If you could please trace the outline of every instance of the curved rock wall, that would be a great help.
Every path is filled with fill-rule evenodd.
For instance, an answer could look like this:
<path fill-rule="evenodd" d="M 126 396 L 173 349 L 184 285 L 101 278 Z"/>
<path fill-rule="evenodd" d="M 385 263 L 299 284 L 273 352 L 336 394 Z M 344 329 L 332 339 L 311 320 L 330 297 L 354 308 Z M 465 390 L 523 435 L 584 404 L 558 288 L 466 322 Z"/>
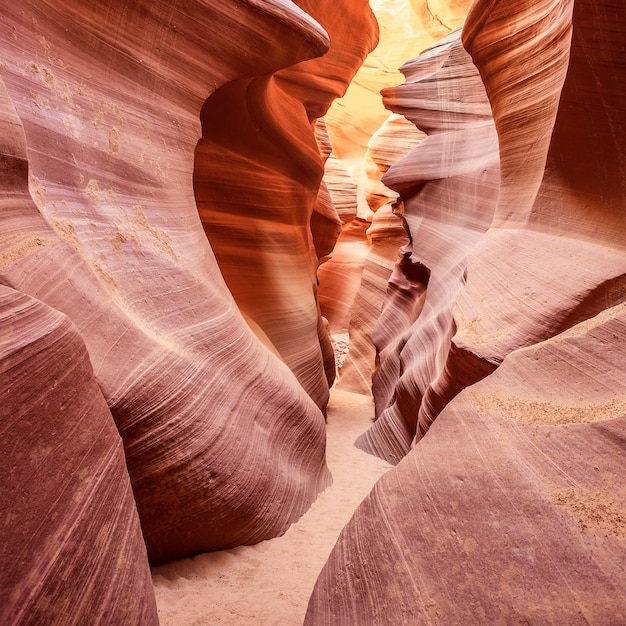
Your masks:
<path fill-rule="evenodd" d="M 565 233 L 574 238 L 598 243 L 623 250 L 626 245 L 623 234 L 626 230 L 626 212 L 623 207 L 626 194 L 626 176 L 623 165 L 626 160 L 626 105 L 620 84 L 626 71 L 622 57 L 624 9 L 617 6 L 576 0 L 573 11 L 574 24 L 569 68 L 561 93 L 561 100 L 552 135 L 544 176 L 531 212 L 522 223 L 532 230 L 553 233 Z"/>
<path fill-rule="evenodd" d="M 114 3 L 103 0 L 86 5 L 68 0 L 52 5 L 34 0 L 19 5 L 2 2 L 1 57 L 2 92 L 0 282 L 68 316 L 86 346 L 95 376 L 124 442 L 124 453 L 149 558 L 155 562 L 277 536 L 300 516 L 330 480 L 324 459 L 324 416 L 284 362 L 290 357 L 268 330 L 277 321 L 247 310 L 241 297 L 235 302 L 204 234 L 194 196 L 193 178 L 202 160 L 195 149 L 203 129 L 226 128 L 250 97 L 260 128 L 244 117 L 240 120 L 257 139 L 254 171 L 273 170 L 278 184 L 255 208 L 271 202 L 276 229 L 267 228 L 252 245 L 267 241 L 269 253 L 249 260 L 248 274 L 263 265 L 269 299 L 274 285 L 305 298 L 308 315 L 290 318 L 295 356 L 291 366 L 319 406 L 324 406 L 332 370 L 332 353 L 314 296 L 315 255 L 309 223 L 323 169 L 310 124 L 341 91 L 376 38 L 375 22 L 365 2 L 351 6 L 351 23 L 359 27 L 355 38 L 337 18 L 345 13 L 339 2 L 320 8 L 326 30 L 304 10 L 283 1 Z M 328 52 L 328 31 L 342 44 L 320 64 L 298 65 Z M 233 131 L 234 159 L 246 159 L 248 145 Z M 272 256 L 278 242 L 294 244 L 288 256 Z M 251 182 L 252 172 L 240 170 L 233 180 L 233 193 L 240 176 Z M 225 236 L 216 247 L 238 244 Z M 283 313 L 290 300 L 277 303 Z M 11 411 L 2 405 L 3 422 Z"/>
<path fill-rule="evenodd" d="M 329 382 L 324 371 L 324 354 L 318 333 L 328 334 L 320 323 L 316 297 L 317 258 L 311 255 L 311 221 L 323 173 L 323 165 L 311 121 L 324 115 L 334 98 L 341 96 L 364 58 L 376 43 L 377 26 L 366 2 L 298 2 L 306 11 L 317 18 L 328 31 L 331 43 L 329 51 L 322 57 L 291 66 L 270 76 L 231 82 L 210 97 L 202 110 L 203 136 L 197 147 L 194 182 L 201 219 L 226 281 L 241 310 L 260 327 L 307 391 L 323 410 L 327 404 Z M 315 212 L 317 226 L 320 214 Z"/>
<path fill-rule="evenodd" d="M 450 339 L 454 331 L 452 311 L 465 280 L 467 255 L 490 225 L 497 198 L 499 177 L 498 142 L 489 104 L 480 76 L 462 45 L 459 29 L 403 68 L 407 83 L 382 91 L 386 105 L 414 122 L 427 136 L 416 148 L 392 166 L 383 177 L 383 182 L 398 193 L 402 201 L 401 213 L 410 236 L 410 242 L 390 281 L 390 298 L 374 331 L 378 360 L 373 388 L 378 419 L 372 428 L 359 439 L 357 446 L 395 462 L 407 453 L 416 434 L 426 432 L 438 409 L 421 401 L 426 396 L 431 396 L 452 377 L 456 382 L 459 373 L 455 364 L 449 362 L 457 356 L 450 349 Z"/>
<path fill-rule="evenodd" d="M 608 3 L 544 3 L 534 11 L 519 10 L 519 31 L 512 31 L 506 49 L 495 33 L 513 18 L 496 10 L 485 23 L 472 13 L 463 39 L 481 71 L 492 103 L 501 146 L 502 186 L 492 230 L 482 239 L 471 258 L 467 284 L 455 315 L 458 328 L 455 345 L 497 365 L 513 350 L 548 339 L 624 300 L 626 293 L 626 257 L 624 253 L 624 172 L 615 168 L 615 161 L 625 161 L 624 118 L 615 112 L 624 109 L 624 97 L 615 88 L 625 74 L 619 42 L 624 26 L 607 28 L 607 37 L 601 47 L 597 42 L 606 22 L 620 23 L 615 8 Z M 592 155 L 584 172 L 572 150 L 572 141 L 579 141 L 581 120 L 592 120 L 585 153 Z M 512 70 L 505 72 L 497 61 L 515 54 Z M 485 290 L 498 290 L 499 298 L 485 299 Z M 520 116 L 525 120 L 524 133 L 518 130 Z M 525 53 L 532 42 L 536 54 Z M 531 31 L 537 34 L 529 41 Z"/>
<path fill-rule="evenodd" d="M 119 434 L 93 374 L 85 346 L 77 330 L 67 317 L 37 300 L 0 285 L 0 404 L 2 415 L 2 436 L 0 440 L 0 490 L 3 500 L 3 520 L 0 526 L 0 621 L 4 624 L 71 624 L 94 623 L 94 616 L 107 615 L 111 623 L 159 624 L 146 553 Z"/>
<path fill-rule="evenodd" d="M 623 484 L 623 436 L 626 426 L 624 342 L 613 343 L 626 332 L 626 307 L 622 304 L 554 339 L 512 353 L 494 374 L 460 394 L 439 416 L 424 439 L 392 470 L 381 479 L 344 529 L 318 581 L 308 608 L 306 624 L 491 623 L 570 624 L 618 624 L 626 609 L 622 567 L 626 556 L 626 490 Z M 615 347 L 606 355 L 607 341 Z"/>
<path fill-rule="evenodd" d="M 624 163 L 624 63 L 622 51 L 626 25 L 624 10 L 609 2 L 477 2 L 473 5 L 463 31 L 463 41 L 483 80 L 497 132 L 501 182 L 491 204 L 493 222 L 483 235 L 478 233 L 466 262 L 466 278 L 445 283 L 458 288 L 442 323 L 426 336 L 443 350 L 432 369 L 428 366 L 429 343 L 423 341 L 417 359 L 424 359 L 412 374 L 408 344 L 436 314 L 425 314 L 440 261 L 458 248 L 446 244 L 428 258 L 416 256 L 430 270 L 397 307 L 418 317 L 398 357 L 378 370 L 381 399 L 390 403 L 360 444 L 385 458 L 403 457 L 397 466 L 382 478 L 345 527 L 317 583 L 309 604 L 306 624 L 383 623 L 534 623 L 609 624 L 619 622 L 626 611 L 622 570 L 626 557 L 626 492 L 622 486 L 625 422 L 626 257 L 624 253 L 624 175 L 616 163 Z M 418 240 L 413 226 L 411 255 L 419 255 L 421 242 L 427 251 L 445 229 Z M 440 201 L 424 205 L 420 226 L 447 205 Z M 441 154 L 464 157 L 452 140 Z M 418 222 L 409 204 L 404 216 L 410 226 Z M 420 100 L 405 99 L 407 114 Z M 410 178 L 399 192 L 411 196 Z M 420 194 L 429 190 L 416 176 Z"/>

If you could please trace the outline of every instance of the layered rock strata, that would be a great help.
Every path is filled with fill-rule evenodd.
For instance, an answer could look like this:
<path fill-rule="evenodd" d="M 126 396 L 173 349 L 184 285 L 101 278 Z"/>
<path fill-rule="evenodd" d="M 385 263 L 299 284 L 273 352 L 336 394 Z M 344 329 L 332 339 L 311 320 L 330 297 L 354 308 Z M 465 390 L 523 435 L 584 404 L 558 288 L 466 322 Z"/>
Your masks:
<path fill-rule="evenodd" d="M 202 112 L 203 136 L 197 147 L 194 183 L 200 216 L 225 279 L 241 310 L 259 326 L 320 408 L 326 409 L 329 381 L 324 369 L 324 358 L 333 360 L 326 329 L 321 325 L 316 296 L 316 272 L 318 259 L 311 254 L 311 221 L 314 214 L 316 227 L 326 230 L 320 217 L 329 212 L 315 209 L 324 168 L 311 122 L 325 114 L 333 99 L 342 95 L 356 71 L 377 40 L 377 24 L 366 2 L 311 2 L 301 0 L 297 3 L 325 27 L 330 37 L 330 50 L 322 57 L 293 65 L 270 76 L 234 81 L 224 86 L 207 100 Z M 331 241 L 319 251 L 326 257 L 335 243 Z M 246 249 L 251 256 L 244 262 Z M 330 348 L 324 355 L 323 346 Z"/>
<path fill-rule="evenodd" d="M 0 285 L 0 405 L 2 412 L 2 436 L 0 440 L 0 492 L 3 496 L 3 521 L 0 525 L 0 621 L 4 624 L 70 624 L 93 623 L 99 615 L 106 615 L 110 623 L 159 624 L 147 557 L 120 437 L 93 373 L 86 348 L 74 324 L 64 315 L 33 298 Z"/>
<path fill-rule="evenodd" d="M 494 374 L 461 393 L 440 415 L 425 438 L 393 470 L 384 475 L 344 529 L 317 583 L 308 608 L 306 624 L 491 623 L 570 624 L 618 624 L 626 609 L 622 572 L 626 558 L 626 490 L 623 484 L 623 437 L 626 427 L 624 342 L 614 342 L 626 332 L 626 307 L 621 304 L 553 339 L 512 353 Z M 614 347 L 607 355 L 607 342 Z"/>
<path fill-rule="evenodd" d="M 496 365 L 516 349 L 548 339 L 626 299 L 626 219 L 624 207 L 626 176 L 616 164 L 625 162 L 626 140 L 624 93 L 615 87 L 626 75 L 626 68 L 621 54 L 624 29 L 623 14 L 609 3 L 591 3 L 580 0 L 574 3 L 544 3 L 532 11 L 516 8 L 519 26 L 504 41 L 495 34 L 513 19 L 505 9 L 492 12 L 486 20 L 478 8 L 470 17 L 463 41 L 480 69 L 491 100 L 501 145 L 502 187 L 492 227 L 471 255 L 468 281 L 456 311 L 457 345 Z M 585 138 L 584 159 L 574 152 L 582 143 L 581 133 Z M 518 59 L 505 71 L 501 59 L 512 57 Z M 496 288 L 500 297 L 485 299 L 485 291 Z M 591 131 L 580 129 L 584 120 L 589 120 Z M 519 120 L 524 119 L 524 132 L 519 132 Z M 531 45 L 535 54 L 525 54 Z"/>
<path fill-rule="evenodd" d="M 324 164 L 324 174 L 320 184 L 310 221 L 311 231 L 314 246 L 318 262 L 322 264 L 330 259 L 344 223 L 351 220 L 356 214 L 356 192 L 346 171 L 332 154 L 332 149 L 325 123 L 323 118 L 318 118 L 313 125 L 317 145 Z"/>
<path fill-rule="evenodd" d="M 458 365 L 448 362 L 458 358 L 450 343 L 454 330 L 452 312 L 465 280 L 467 256 L 490 225 L 497 199 L 499 178 L 498 142 L 489 104 L 480 75 L 460 42 L 460 30 L 456 30 L 441 42 L 401 68 L 406 76 L 405 84 L 383 91 L 384 101 L 390 109 L 403 114 L 428 135 L 411 152 L 392 166 L 383 177 L 383 182 L 401 196 L 400 210 L 411 239 L 392 275 L 385 310 L 373 333 L 378 359 L 373 388 L 376 405 L 377 420 L 373 427 L 358 440 L 358 446 L 396 463 L 407 452 L 417 432 L 424 433 L 436 415 L 421 399 L 434 393 L 443 378 L 459 376 Z"/>
<path fill-rule="evenodd" d="M 610 624 L 619 622 L 626 611 L 623 572 L 626 555 L 626 493 L 619 478 L 624 471 L 626 336 L 623 173 L 614 163 L 624 163 L 624 63 L 620 42 L 624 40 L 623 11 L 610 2 L 474 2 L 462 38 L 481 74 L 491 105 L 499 142 L 501 181 L 492 227 L 478 240 L 468 257 L 466 284 L 458 291 L 445 372 L 419 403 L 420 390 L 415 390 L 415 427 L 381 428 L 372 443 L 380 454 L 393 453 L 398 431 L 406 438 L 394 451 L 406 455 L 377 485 L 344 529 L 311 597 L 306 623 L 533 623 Z M 583 145 L 594 160 L 587 170 L 571 148 Z M 434 272 L 424 289 L 427 301 Z"/>
<path fill-rule="evenodd" d="M 322 167 L 309 124 L 342 88 L 375 38 L 374 22 L 365 2 L 352 8 L 354 23 L 362 26 L 353 44 L 324 62 L 332 78 L 311 85 L 312 67 L 297 64 L 328 52 L 328 33 L 302 9 L 286 2 L 133 3 L 122 7 L 103 1 L 87 5 L 69 0 L 53 5 L 33 0 L 19 6 L 3 2 L 1 34 L 2 187 L 1 191 L 0 282 L 38 300 L 70 319 L 87 349 L 93 372 L 123 440 L 125 457 L 149 557 L 153 563 L 279 535 L 304 512 L 329 479 L 324 459 L 324 417 L 286 364 L 266 332 L 241 303 L 245 319 L 225 283 L 199 219 L 193 190 L 195 148 L 203 128 L 226 127 L 230 119 L 210 119 L 209 111 L 237 113 L 249 95 L 258 113 L 256 172 L 279 162 L 298 179 L 285 192 L 293 202 L 292 211 L 275 206 L 278 228 L 258 235 L 270 244 L 261 264 L 269 281 L 272 263 L 277 263 L 274 285 L 284 281 L 312 305 L 304 322 L 294 311 L 294 329 L 302 323 L 305 336 L 325 335 L 314 297 L 312 237 L 307 229 Z M 293 369 L 321 407 L 328 389 L 319 357 Z M 272 256 L 283 232 L 297 232 L 298 241 L 292 257 Z M 343 9 L 336 3 L 326 11 L 327 29 L 348 35 L 336 22 Z M 239 158 L 252 157 L 236 132 L 231 138 Z M 272 149 L 273 131 L 289 141 Z M 295 64 L 296 68 L 277 77 L 273 73 Z M 95 516 L 93 524 L 106 524 L 106 518 Z M 258 260 L 251 257 L 249 268 L 252 274 Z"/>

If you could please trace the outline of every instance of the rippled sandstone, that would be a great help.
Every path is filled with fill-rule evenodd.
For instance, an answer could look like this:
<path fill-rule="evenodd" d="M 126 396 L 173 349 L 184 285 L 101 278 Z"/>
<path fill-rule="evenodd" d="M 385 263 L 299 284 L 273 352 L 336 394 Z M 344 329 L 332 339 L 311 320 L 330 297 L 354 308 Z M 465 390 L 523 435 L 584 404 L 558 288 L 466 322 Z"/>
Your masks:
<path fill-rule="evenodd" d="M 626 494 L 619 478 L 624 474 L 626 233 L 624 10 L 604 0 L 476 1 L 462 30 L 453 31 L 469 2 L 389 1 L 389 11 L 405 15 L 406 38 L 383 28 L 382 80 L 373 55 L 341 106 L 380 99 L 395 113 L 363 110 L 360 122 L 328 108 L 345 90 L 378 34 L 366 0 L 117 3 L 28 0 L 20 5 L 0 0 L 0 411 L 4 432 L 1 489 L 7 512 L 0 532 L 5 569 L 0 578 L 0 613 L 5 621 L 81 622 L 94 615 L 117 622 L 156 623 L 148 564 L 275 537 L 301 515 L 331 479 L 325 464 L 324 412 L 336 365 L 328 330 L 351 342 L 339 341 L 342 385 L 367 394 L 372 373 L 377 419 L 356 445 L 397 465 L 384 476 L 344 530 L 312 594 L 307 623 L 616 623 L 626 612 L 624 589 Z M 387 63 L 413 57 L 427 45 L 429 50 L 402 66 L 405 84 L 389 88 Z"/>
<path fill-rule="evenodd" d="M 479 73 L 461 43 L 459 29 L 402 68 L 407 78 L 405 84 L 383 91 L 384 101 L 389 108 L 410 120 L 427 135 L 414 149 L 390 167 L 382 181 L 401 196 L 401 216 L 408 230 L 410 242 L 402 251 L 404 257 L 396 267 L 389 282 L 387 302 L 373 333 L 378 358 L 373 387 L 378 419 L 373 427 L 357 442 L 359 447 L 395 462 L 407 453 L 417 432 L 425 433 L 434 416 L 427 402 L 443 384 L 461 385 L 462 374 L 449 363 L 455 356 L 449 341 L 454 331 L 453 309 L 465 282 L 468 255 L 491 223 L 498 193 L 499 173 L 498 141 L 489 103 Z"/>
<path fill-rule="evenodd" d="M 443 302 L 441 286 L 432 293 L 436 272 L 456 246 L 440 246 L 427 260 L 419 286 L 396 301 L 399 311 L 415 315 L 414 330 L 399 341 L 400 359 L 381 350 L 377 384 L 383 412 L 359 444 L 399 464 L 382 478 L 342 532 L 311 597 L 306 623 L 530 623 L 607 624 L 619 622 L 626 611 L 622 571 L 626 557 L 626 492 L 619 478 L 624 471 L 626 291 L 624 173 L 615 163 L 625 163 L 623 38 L 626 24 L 622 10 L 608 2 L 475 2 L 462 32 L 463 44 L 481 76 L 497 131 L 500 180 L 493 198 L 491 225 L 485 219 L 456 281 L 456 298 L 438 314 L 447 324 L 434 324 L 418 352 L 409 351 L 409 343 L 438 316 L 425 312 L 429 301 Z M 413 221 L 420 228 L 452 205 L 440 202 L 424 203 Z M 465 153 L 453 143 L 443 145 L 441 162 L 452 164 Z M 421 263 L 421 245 L 432 251 L 431 238 L 413 237 L 411 251 Z M 429 342 L 442 352 L 429 367 Z M 405 99 L 409 115 L 424 99 Z M 414 197 L 408 176 L 400 195 Z M 387 325 L 388 344 L 394 344 L 394 329 Z M 411 227 L 411 204 L 404 217 Z M 416 197 L 429 189 L 420 183 Z M 428 63 L 428 53 L 414 64 Z"/>
<path fill-rule="evenodd" d="M 83 593 L 69 583 L 79 575 L 71 548 L 77 542 L 101 542 L 102 560 L 83 581 L 101 592 L 112 561 L 121 569 L 108 590 L 132 577 L 137 600 L 134 622 L 154 617 L 146 555 L 152 563 L 278 536 L 305 511 L 330 479 L 325 463 L 324 403 L 333 369 L 331 350 L 315 299 L 315 253 L 309 224 L 323 168 L 310 124 L 345 87 L 376 38 L 376 26 L 366 2 L 346 4 L 356 36 L 342 24 L 343 2 L 318 8 L 325 29 L 301 7 L 280 1 L 153 3 L 46 3 L 35 0 L 19 5 L 3 1 L 0 46 L 2 137 L 0 145 L 0 282 L 9 289 L 8 297 L 43 307 L 27 331 L 36 337 L 50 318 L 61 320 L 75 345 L 57 362 L 36 343 L 26 349 L 23 373 L 47 369 L 46 385 L 57 388 L 58 400 L 46 406 L 45 392 L 17 396 L 19 387 L 6 386 L 13 361 L 2 360 L 3 425 L 13 424 L 16 409 L 29 412 L 44 441 L 37 467 L 61 472 L 53 458 L 65 453 L 70 474 L 78 465 L 81 476 L 51 476 L 50 488 L 38 505 L 51 535 L 34 536 L 22 549 L 37 550 L 37 541 L 45 542 L 51 575 L 64 572 L 68 578 L 54 599 L 62 613 Z M 202 172 L 201 137 L 216 128 L 226 129 L 249 97 L 254 101 L 256 126 L 247 128 L 257 141 L 232 133 L 232 159 L 253 158 L 252 170 L 236 174 L 252 184 L 256 171 L 259 195 L 270 186 L 263 174 L 269 166 L 279 176 L 275 195 L 253 200 L 262 229 L 248 247 L 247 276 L 261 267 L 272 309 L 266 317 L 262 304 L 248 310 L 236 286 L 227 287 L 228 266 L 219 267 L 200 221 L 193 188 Z M 66 435 L 53 427 L 76 391 L 59 383 L 74 370 L 85 372 L 84 406 L 101 392 L 98 412 L 79 407 L 75 418 L 87 434 L 107 432 L 108 447 L 81 460 L 81 448 L 61 445 Z M 35 563 L 1 588 L 4 610 L 25 616 L 37 598 L 10 593 L 40 576 L 46 582 L 43 566 Z M 18 503 L 31 492 L 5 483 L 4 501 L 12 514 L 5 531 L 33 523 L 35 510 Z M 53 521 L 51 504 L 63 489 L 80 490 L 76 505 L 90 511 Z M 294 334 L 289 348 L 271 333 L 276 309 Z M 34 460 L 27 455 L 10 461 L 15 472 L 25 477 Z M 264 226 L 259 207 L 271 200 L 276 231 Z M 9 318 L 1 347 L 11 354 L 14 322 Z M 290 233 L 288 255 L 271 256 L 284 233 Z M 292 292 L 305 298 L 305 306 L 288 313 Z M 216 248 L 237 244 L 223 229 Z M 109 511 L 96 501 L 115 497 L 119 503 Z M 84 610 L 107 611 L 108 597 Z M 86 493 L 81 485 L 99 475 L 99 483 Z M 260 240 L 268 243 L 265 259 L 256 256 Z M 234 189 L 220 191 L 225 208 Z M 279 301 L 271 289 L 282 289 L 289 298 Z M 17 442 L 28 433 L 15 424 Z M 341 45 L 329 45 L 329 32 Z M 287 205 L 277 203 L 281 190 Z M 143 536 L 138 536 L 137 512 Z"/>

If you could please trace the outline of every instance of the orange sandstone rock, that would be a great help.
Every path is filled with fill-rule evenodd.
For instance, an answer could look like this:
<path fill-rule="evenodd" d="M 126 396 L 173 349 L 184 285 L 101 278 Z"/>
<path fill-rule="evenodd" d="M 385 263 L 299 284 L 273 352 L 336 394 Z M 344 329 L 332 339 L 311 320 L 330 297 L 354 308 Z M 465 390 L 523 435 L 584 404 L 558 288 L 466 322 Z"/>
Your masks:
<path fill-rule="evenodd" d="M 320 244 L 329 237 L 320 233 L 320 210 L 314 212 L 324 169 L 311 122 L 325 114 L 333 99 L 342 95 L 365 56 L 376 45 L 377 25 L 367 3 L 342 1 L 310 2 L 302 0 L 297 3 L 319 21 L 330 35 L 330 49 L 324 56 L 292 65 L 269 76 L 230 82 L 212 95 L 202 109 L 203 135 L 197 147 L 194 183 L 201 219 L 226 281 L 240 308 L 263 332 L 312 398 L 324 411 L 335 371 L 325 372 L 324 362 L 333 361 L 325 327 L 321 323 L 316 294 L 317 255 L 312 252 L 311 222 L 313 217 L 320 257 L 328 256 L 333 246 Z M 337 237 L 337 222 L 329 225 Z"/>
<path fill-rule="evenodd" d="M 626 610 L 623 571 L 626 554 L 626 492 L 622 479 L 626 404 L 623 342 L 614 342 L 626 332 L 626 308 L 621 304 L 551 340 L 512 353 L 493 374 L 460 394 L 447 406 L 426 435 L 395 468 L 383 476 L 344 529 L 312 593 L 305 624 L 397 623 L 533 623 L 604 624 L 619 623 Z"/>
<path fill-rule="evenodd" d="M 276 1 L 170 3 L 137 2 L 121 7 L 104 2 L 85 4 L 68 0 L 53 4 L 35 1 L 20 6 L 4 1 L 1 43 L 3 88 L 1 94 L 0 281 L 68 316 L 86 346 L 95 376 L 124 442 L 124 452 L 150 560 L 157 563 L 203 551 L 257 541 L 280 534 L 306 510 L 329 479 L 324 459 L 324 417 L 268 342 L 264 345 L 246 323 L 222 277 L 199 220 L 193 189 L 194 149 L 201 134 L 201 108 L 209 95 L 222 85 L 256 75 L 265 75 L 326 52 L 328 36 L 316 21 L 294 5 Z M 270 88 L 274 81 L 265 77 L 258 84 Z"/>
<path fill-rule="evenodd" d="M 415 368 L 415 384 L 393 387 L 393 374 L 384 389 L 398 408 L 397 419 L 384 421 L 386 409 L 363 441 L 379 454 L 404 456 L 397 466 L 382 478 L 343 531 L 310 599 L 307 624 L 381 623 L 619 623 L 626 612 L 623 572 L 626 559 L 626 492 L 619 477 L 624 473 L 626 320 L 623 173 L 614 163 L 624 161 L 624 107 L 623 12 L 610 2 L 491 2 L 474 2 L 462 38 L 480 73 L 492 108 L 499 146 L 501 181 L 492 225 L 468 254 L 466 283 L 458 289 L 442 372 L 419 398 L 429 378 L 427 367 Z M 423 293 L 403 303 L 405 313 L 412 303 L 422 323 L 436 274 L 433 270 Z M 587 139 L 595 162 L 589 165 L 573 150 L 589 127 Z M 390 360 L 390 371 L 399 377 L 407 360 Z M 440 247 L 438 259 L 454 253 L 455 247 Z M 446 214 L 441 203 L 429 207 L 435 215 Z M 428 251 L 436 239 L 422 238 Z M 419 255 L 417 238 L 410 253 Z"/>
<path fill-rule="evenodd" d="M 394 462 L 407 453 L 415 436 L 425 433 L 440 408 L 436 402 L 422 400 L 437 394 L 448 378 L 460 376 L 462 367 L 453 363 L 457 353 L 451 350 L 450 339 L 454 332 L 453 309 L 464 286 L 468 255 L 490 225 L 497 197 L 499 177 L 498 142 L 489 104 L 480 76 L 462 45 L 458 30 L 414 60 L 402 66 L 408 82 L 383 92 L 388 107 L 412 120 L 428 136 L 389 169 L 381 180 L 400 195 L 402 216 L 410 236 L 410 243 L 391 277 L 388 304 L 373 333 L 378 355 L 378 364 L 373 387 L 378 419 L 372 428 L 359 439 L 358 446 Z M 448 400 L 461 386 L 453 392 L 448 392 Z"/>

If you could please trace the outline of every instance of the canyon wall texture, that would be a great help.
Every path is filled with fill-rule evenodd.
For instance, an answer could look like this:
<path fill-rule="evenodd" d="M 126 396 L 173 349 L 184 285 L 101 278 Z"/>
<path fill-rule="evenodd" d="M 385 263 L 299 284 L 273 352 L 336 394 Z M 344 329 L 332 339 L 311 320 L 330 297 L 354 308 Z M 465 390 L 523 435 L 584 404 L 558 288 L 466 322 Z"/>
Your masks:
<path fill-rule="evenodd" d="M 277 537 L 302 515 L 331 480 L 325 461 L 325 409 L 338 362 L 344 388 L 374 395 L 376 419 L 355 445 L 394 464 L 346 525 L 312 593 L 308 624 L 489 623 L 617 624 L 626 612 L 626 491 L 623 484 L 626 431 L 626 14 L 610 0 L 475 0 L 461 29 L 469 0 L 372 1 L 396 26 L 379 30 L 383 45 L 357 70 L 378 40 L 379 29 L 367 0 L 0 1 L 0 471 L 5 511 L 0 529 L 0 620 L 9 623 L 158 623 L 148 564 Z"/>
<path fill-rule="evenodd" d="M 75 325 L 63 314 L 22 293 L 0 285 L 0 357 L 2 425 L 0 444 L 0 489 L 3 500 L 3 519 L 0 529 L 0 621 L 4 624 L 94 623 L 94 616 L 107 615 L 111 623 L 158 624 L 156 606 L 144 543 L 124 457 L 123 445 L 94 376 L 86 349 Z"/>
<path fill-rule="evenodd" d="M 391 210 L 398 194 L 382 183 L 381 178 L 390 167 L 414 147 L 425 134 L 405 118 L 385 110 L 379 91 L 398 84 L 403 76 L 398 67 L 430 46 L 462 23 L 471 1 L 437 2 L 422 0 L 374 0 L 370 3 L 380 23 L 380 42 L 357 73 L 345 96 L 334 103 L 325 117 L 334 153 L 349 174 L 356 187 L 357 221 L 354 226 L 347 225 L 345 235 L 339 239 L 332 260 L 319 271 L 322 312 L 329 320 L 331 332 L 342 347 L 349 345 L 350 349 L 338 370 L 338 387 L 359 393 L 370 394 L 375 360 L 375 327 L 387 289 L 393 289 L 388 283 L 398 256 L 398 249 L 408 241 L 401 219 Z M 340 300 L 340 307 L 351 312 L 345 329 L 333 324 L 334 308 Z M 345 273 L 350 273 L 352 289 L 344 298 Z"/>
<path fill-rule="evenodd" d="M 2 538 L 6 547 L 0 606 L 12 620 L 32 616 L 53 602 L 60 612 L 50 617 L 66 623 L 107 612 L 119 593 L 136 597 L 122 623 L 156 620 L 147 564 L 278 536 L 303 513 L 331 479 L 325 464 L 324 411 L 335 360 L 315 295 L 316 242 L 337 238 L 340 220 L 329 204 L 326 219 L 312 220 L 323 170 L 313 123 L 343 91 L 377 37 L 377 24 L 366 2 L 291 3 L 282 0 L 222 2 L 29 2 L 0 2 L 0 149 L 0 279 L 3 302 L 0 363 L 6 477 L 1 487 L 7 513 Z M 71 619 L 65 612 L 81 601 L 80 610 Z M 84 554 L 89 544 L 98 546 L 98 556 Z M 72 501 L 60 516 L 57 510 L 68 497 Z M 334 236 L 323 233 L 334 223 Z"/>
<path fill-rule="evenodd" d="M 373 388 L 378 418 L 373 428 L 359 440 L 358 446 L 396 462 L 409 450 L 417 430 L 424 432 L 433 418 L 428 401 L 447 372 L 453 326 L 452 309 L 465 280 L 467 255 L 490 225 L 497 198 L 499 178 L 498 142 L 489 104 L 480 76 L 460 41 L 460 30 L 456 30 L 438 44 L 402 68 L 407 78 L 405 84 L 383 91 L 386 105 L 413 122 L 428 135 L 413 151 L 393 165 L 383 177 L 383 182 L 401 195 L 401 213 L 409 231 L 410 243 L 403 250 L 404 258 L 392 276 L 390 284 L 394 291 L 379 321 L 374 335 L 378 356 L 378 366 Z M 453 372 L 454 384 L 459 384 L 458 372 Z"/>
<path fill-rule="evenodd" d="M 399 464 L 381 479 L 344 529 L 317 583 L 307 611 L 307 624 L 381 623 L 473 623 L 610 624 L 622 622 L 626 607 L 623 572 L 626 561 L 626 491 L 623 484 L 626 425 L 626 302 L 626 178 L 625 12 L 614 3 L 546 0 L 538 3 L 476 1 L 460 34 L 468 56 L 450 37 L 406 67 L 432 69 L 425 79 L 385 91 L 386 103 L 413 119 L 429 135 L 414 152 L 391 168 L 383 180 L 404 198 L 404 217 L 412 237 L 406 256 L 393 271 L 404 278 L 405 291 L 395 290 L 386 305 L 404 325 L 378 327 L 383 340 L 374 386 L 379 418 L 357 445 Z M 424 116 L 429 88 L 445 94 L 434 112 Z M 452 122 L 446 137 L 433 128 L 433 122 Z M 444 139 L 439 152 L 425 152 L 433 138 Z M 463 90 L 473 73 L 475 90 Z M 447 279 L 436 283 L 441 272 L 449 272 Z M 464 131 L 476 134 L 466 143 Z"/>
<path fill-rule="evenodd" d="M 260 327 L 311 396 L 323 410 L 328 400 L 328 388 L 334 378 L 334 360 L 326 329 L 321 323 L 316 297 L 318 257 L 311 255 L 311 236 L 319 242 L 329 239 L 327 221 L 333 235 L 322 251 L 323 257 L 329 253 L 338 234 L 338 220 L 322 210 L 315 211 L 314 232 L 310 225 L 325 167 L 310 123 L 325 114 L 333 100 L 343 94 L 363 59 L 376 43 L 378 29 L 366 2 L 307 2 L 301 0 L 297 3 L 326 28 L 331 42 L 329 51 L 321 57 L 290 66 L 271 75 L 230 82 L 211 96 L 202 109 L 203 136 L 197 147 L 194 183 L 201 219 L 224 277 L 240 309 Z M 330 375 L 325 374 L 324 359 L 331 362 Z"/>

